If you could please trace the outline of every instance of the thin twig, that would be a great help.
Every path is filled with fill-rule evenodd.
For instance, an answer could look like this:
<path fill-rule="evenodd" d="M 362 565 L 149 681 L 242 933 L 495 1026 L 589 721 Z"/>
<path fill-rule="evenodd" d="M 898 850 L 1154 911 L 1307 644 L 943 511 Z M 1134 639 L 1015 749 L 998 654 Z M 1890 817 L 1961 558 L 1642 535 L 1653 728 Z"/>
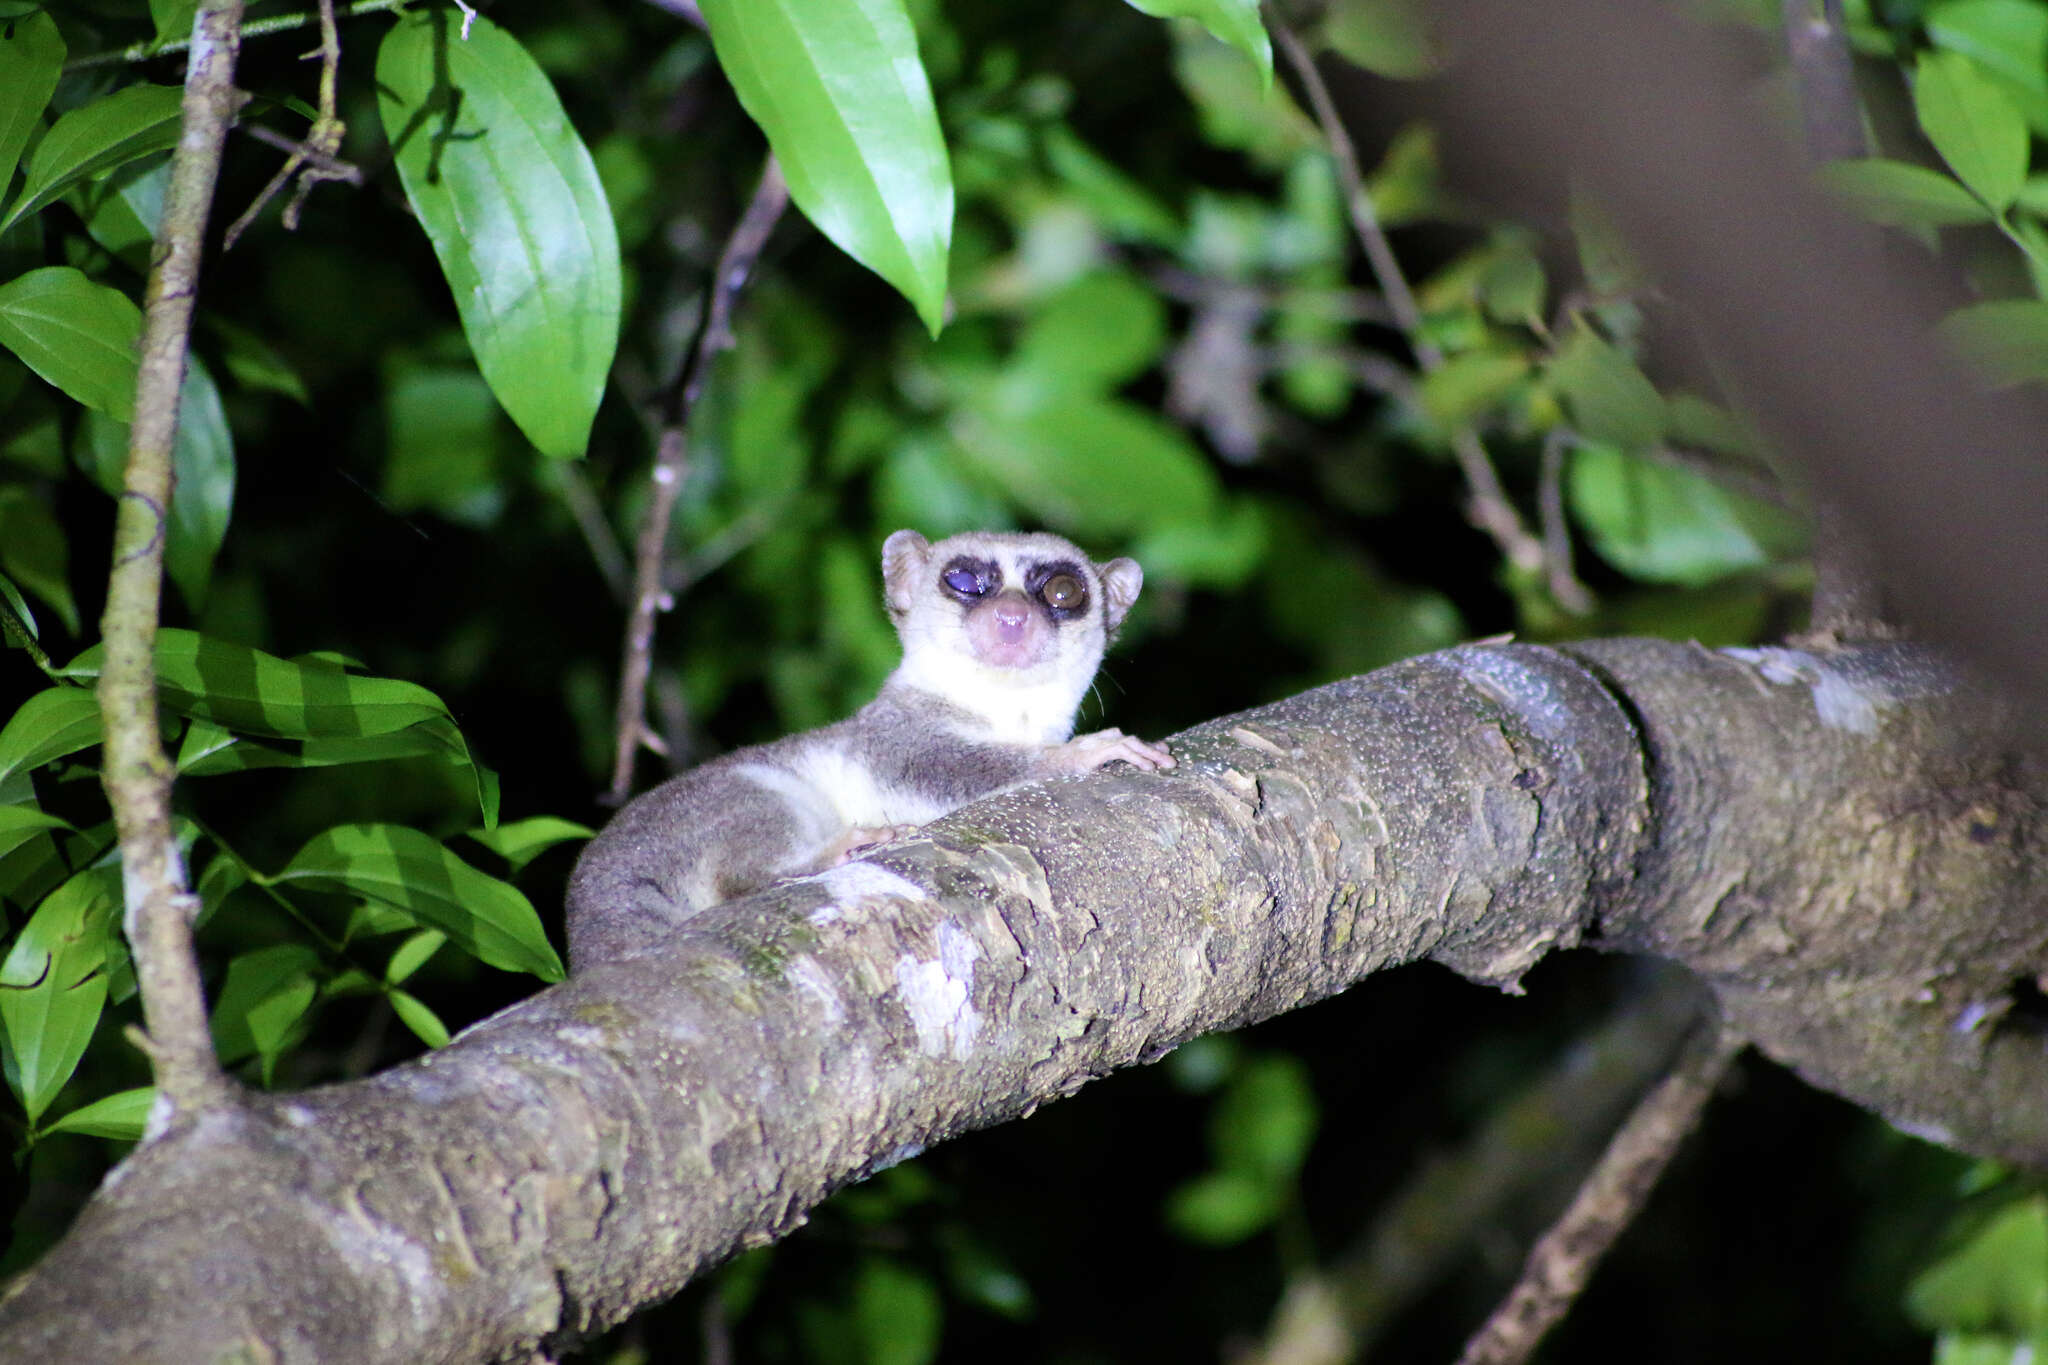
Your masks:
<path fill-rule="evenodd" d="M 295 230 L 306 198 L 315 184 L 334 180 L 360 185 L 363 177 L 357 168 L 337 158 L 347 127 L 337 114 L 339 47 L 333 0 L 319 0 L 321 43 L 311 56 L 318 56 L 322 63 L 318 112 L 302 143 L 285 143 L 290 153 L 286 162 L 224 235 L 223 250 L 230 249 L 271 199 L 296 176 L 298 184 L 281 217 L 287 231 Z M 277 136 L 265 130 L 253 130 L 266 142 Z"/>
<path fill-rule="evenodd" d="M 1518 1283 L 1464 1349 L 1458 1365 L 1521 1365 L 1576 1300 L 1602 1257 L 1639 1212 L 1666 1165 L 1695 1124 L 1742 1043 L 1711 1020 L 1701 1025 L 1668 1075 L 1646 1095 L 1617 1132 L 1567 1209 L 1531 1248 Z"/>
<path fill-rule="evenodd" d="M 1591 593 L 1576 576 L 1569 527 L 1566 519 L 1563 486 L 1566 453 L 1577 443 L 1576 433 L 1561 425 L 1547 434 L 1542 449 L 1538 488 L 1539 519 L 1542 531 L 1548 587 L 1554 599 L 1568 610 L 1584 613 L 1592 608 Z"/>
<path fill-rule="evenodd" d="M 1808 155 L 1815 162 L 1864 156 L 1868 148 L 1840 0 L 1805 0 L 1782 0 L 1781 15 L 1788 59 L 1798 87 Z M 1885 618 L 1879 566 L 1861 529 L 1850 522 L 1834 498 L 1817 495 L 1812 551 L 1815 578 L 1808 638 L 1835 640 L 1893 634 Z"/>
<path fill-rule="evenodd" d="M 628 601 L 631 588 L 631 570 L 619 541 L 587 479 L 577 465 L 566 461 L 547 461 L 543 467 L 562 499 L 585 542 L 598 569 L 615 598 L 622 604 Z"/>
<path fill-rule="evenodd" d="M 189 39 L 178 39 L 159 44 L 150 39 L 121 49 L 89 54 L 67 62 L 63 68 L 66 73 L 106 66 L 136 63 L 185 51 L 192 45 Z M 242 26 L 240 35 L 243 40 L 309 27 L 321 21 L 321 11 L 305 11 L 255 20 Z M 410 0 L 355 0 L 336 11 L 340 17 L 347 18 L 399 9 Z"/>
<path fill-rule="evenodd" d="M 652 477 L 653 493 L 637 544 L 632 610 L 624 640 L 616 717 L 615 764 L 608 796 L 614 803 L 623 802 L 631 790 L 635 754 L 642 746 L 653 747 L 656 738 L 646 722 L 646 696 L 656 615 L 673 607 L 674 595 L 664 584 L 668 528 L 688 467 L 687 422 L 715 357 L 732 345 L 731 316 L 736 299 L 788 202 L 787 185 L 771 152 L 749 204 L 720 254 L 709 288 L 709 302 L 699 334 L 669 394 Z"/>
<path fill-rule="evenodd" d="M 195 19 L 182 107 L 182 121 L 147 288 L 135 404 L 102 627 L 105 659 L 97 690 L 105 732 L 103 781 L 119 833 L 126 907 L 124 918 L 147 1026 L 145 1043 L 167 1119 L 220 1104 L 230 1086 L 214 1055 L 191 933 L 199 901 L 190 889 L 169 818 L 173 769 L 165 755 L 156 716 L 155 644 L 173 480 L 171 459 L 206 226 L 228 128 L 243 98 L 233 84 L 243 0 L 203 0 Z"/>
<path fill-rule="evenodd" d="M 1432 372 L 1444 365 L 1444 353 L 1425 333 L 1421 310 L 1380 223 L 1364 180 L 1357 154 L 1329 92 L 1304 42 L 1268 8 L 1267 27 L 1306 91 L 1317 122 L 1327 142 L 1353 225 L 1371 270 L 1393 316 L 1423 370 Z M 1509 563 L 1526 572 L 1542 571 L 1546 563 L 1543 544 L 1531 534 L 1505 491 L 1477 433 L 1467 425 L 1452 432 L 1451 446 L 1469 492 L 1468 519 L 1492 538 Z"/>

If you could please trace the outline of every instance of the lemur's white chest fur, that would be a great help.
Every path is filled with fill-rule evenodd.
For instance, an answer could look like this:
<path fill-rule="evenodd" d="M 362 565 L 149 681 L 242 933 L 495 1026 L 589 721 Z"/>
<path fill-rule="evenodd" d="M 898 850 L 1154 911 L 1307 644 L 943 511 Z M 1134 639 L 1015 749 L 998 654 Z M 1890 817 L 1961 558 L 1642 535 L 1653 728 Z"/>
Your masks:
<path fill-rule="evenodd" d="M 637 953 L 697 911 L 785 876 L 815 871 L 1008 785 L 1125 761 L 1146 770 L 1172 767 L 1168 751 L 1111 729 L 1072 739 L 1075 712 L 1142 583 L 1142 570 L 1129 558 L 1096 563 L 1056 536 L 1000 533 L 961 534 L 933 544 L 913 531 L 898 531 L 883 546 L 885 602 L 904 646 L 904 659 L 875 700 L 836 725 L 734 753 L 673 779 L 627 805 L 586 849 L 571 879 L 568 902 L 571 961 L 576 968 Z"/>

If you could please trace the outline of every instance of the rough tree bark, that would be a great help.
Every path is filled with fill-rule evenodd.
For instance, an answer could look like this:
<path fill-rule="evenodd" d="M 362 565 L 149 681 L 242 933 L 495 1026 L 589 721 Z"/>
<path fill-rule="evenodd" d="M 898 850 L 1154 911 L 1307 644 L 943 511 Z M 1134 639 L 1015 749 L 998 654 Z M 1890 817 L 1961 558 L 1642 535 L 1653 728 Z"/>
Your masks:
<path fill-rule="evenodd" d="M 582 975 L 474 1027 L 441 1052 L 362 1082 L 209 1110 L 140 1149 L 109 1178 L 70 1234 L 0 1305 L 0 1355 L 19 1359 L 448 1361 L 513 1358 L 618 1321 L 736 1249 L 785 1234 L 829 1191 L 949 1135 L 1005 1120 L 1202 1032 L 1268 1016 L 1340 990 L 1381 968 L 1425 958 L 1508 989 L 1544 953 L 1582 943 L 1686 963 L 1714 989 L 1728 1026 L 1814 1082 L 1966 1151 L 2048 1163 L 2048 1058 L 2036 1023 L 2011 1009 L 2014 984 L 2048 970 L 2048 927 L 2035 902 L 2048 865 L 2048 771 L 2014 744 L 2007 710 L 1922 649 L 1888 644 L 1824 655 L 1613 640 L 1571 647 L 1473 646 L 1419 659 L 1185 732 L 1172 774 L 1107 773 L 991 797 L 864 861 L 707 912 L 660 952 Z"/>

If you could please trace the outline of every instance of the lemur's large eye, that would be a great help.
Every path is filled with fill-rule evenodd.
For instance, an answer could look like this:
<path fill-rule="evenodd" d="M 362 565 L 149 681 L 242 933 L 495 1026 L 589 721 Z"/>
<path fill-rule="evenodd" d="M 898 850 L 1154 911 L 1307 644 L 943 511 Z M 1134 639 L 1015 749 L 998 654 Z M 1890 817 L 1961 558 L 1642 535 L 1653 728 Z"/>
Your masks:
<path fill-rule="evenodd" d="M 942 581 L 947 588 L 960 596 L 977 597 L 985 594 L 988 589 L 988 584 L 983 573 L 964 563 L 956 563 L 946 569 L 942 576 Z"/>
<path fill-rule="evenodd" d="M 1050 577 L 1039 589 L 1039 596 L 1046 605 L 1056 610 L 1076 611 L 1085 607 L 1088 597 L 1086 583 L 1073 573 L 1061 572 Z"/>

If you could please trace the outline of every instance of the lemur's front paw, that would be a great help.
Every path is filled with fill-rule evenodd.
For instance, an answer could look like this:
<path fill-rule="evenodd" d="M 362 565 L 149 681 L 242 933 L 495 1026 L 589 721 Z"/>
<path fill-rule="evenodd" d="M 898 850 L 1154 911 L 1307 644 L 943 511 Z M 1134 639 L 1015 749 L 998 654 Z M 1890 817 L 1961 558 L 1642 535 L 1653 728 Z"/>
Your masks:
<path fill-rule="evenodd" d="M 1066 772 L 1083 773 L 1095 770 L 1121 760 L 1141 770 L 1151 771 L 1175 767 L 1177 762 L 1164 745 L 1145 741 L 1113 727 L 1069 740 L 1059 751 L 1060 767 Z"/>

